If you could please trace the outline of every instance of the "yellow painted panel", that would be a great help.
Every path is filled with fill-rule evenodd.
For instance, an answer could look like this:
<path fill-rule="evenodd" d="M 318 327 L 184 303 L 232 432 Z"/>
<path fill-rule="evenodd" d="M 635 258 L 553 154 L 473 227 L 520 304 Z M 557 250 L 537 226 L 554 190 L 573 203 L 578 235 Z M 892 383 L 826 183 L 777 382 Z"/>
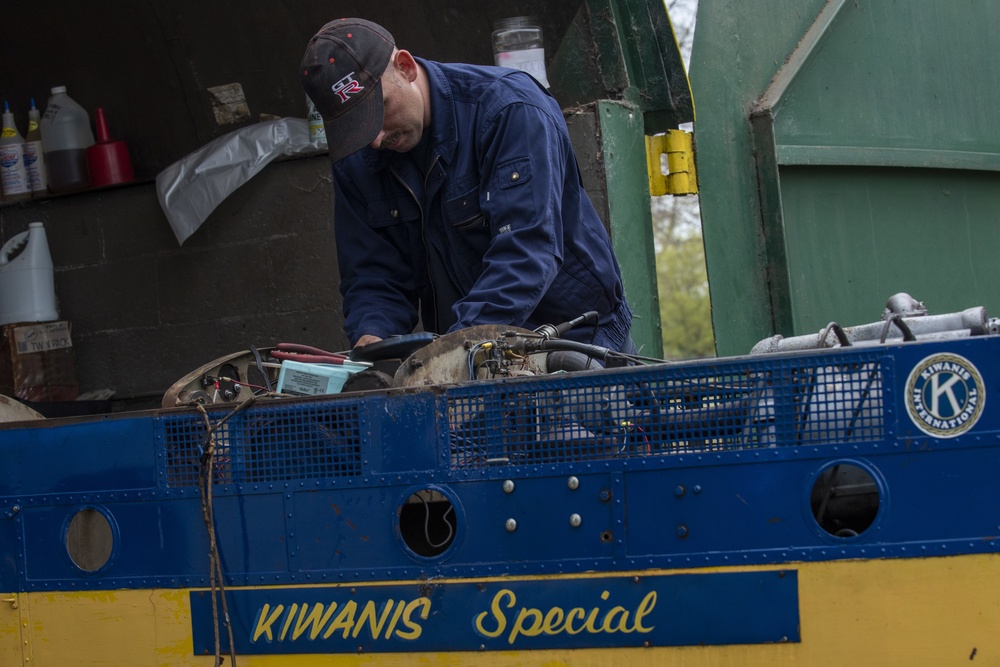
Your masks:
<path fill-rule="evenodd" d="M 37 665 L 170 665 L 205 664 L 192 662 L 192 644 L 190 636 L 189 592 L 182 590 L 158 590 L 32 593 L 27 595 L 31 616 L 28 630 L 33 663 Z"/>
<path fill-rule="evenodd" d="M 853 561 L 804 565 L 800 567 L 800 617 L 802 621 L 802 644 L 812 660 L 824 660 L 824 656 L 838 655 L 844 664 L 891 666 L 970 664 L 1000 665 L 1000 555 L 988 555 L 884 561 L 879 560 Z"/>
<path fill-rule="evenodd" d="M 781 665 L 894 666 L 969 664 L 1000 664 L 1000 554 L 941 558 L 851 561 L 793 564 L 784 569 L 798 570 L 802 643 L 741 646 L 460 653 L 432 653 L 355 655 L 237 656 L 240 667 L 345 665 L 398 667 L 409 665 L 505 667 L 540 666 L 716 667 L 720 665 L 746 667 Z M 213 656 L 192 656 L 188 590 L 144 590 L 134 591 L 41 593 L 22 594 L 19 609 L 0 608 L 0 665 L 17 665 L 15 645 L 21 642 L 13 617 L 19 612 L 25 614 L 31 665 L 117 665 L 208 666 Z M 682 573 L 699 573 L 781 569 L 773 566 L 687 570 Z M 644 575 L 679 574 L 683 572 L 641 572 Z"/>
<path fill-rule="evenodd" d="M 20 665 L 23 653 L 21 627 L 21 601 L 16 593 L 0 593 L 0 665 Z"/>

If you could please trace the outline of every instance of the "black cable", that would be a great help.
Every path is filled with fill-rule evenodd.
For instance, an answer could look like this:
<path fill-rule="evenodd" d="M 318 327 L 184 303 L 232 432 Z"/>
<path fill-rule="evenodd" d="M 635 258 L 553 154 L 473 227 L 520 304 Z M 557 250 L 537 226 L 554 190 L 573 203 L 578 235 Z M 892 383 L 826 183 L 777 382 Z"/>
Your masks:
<path fill-rule="evenodd" d="M 268 375 L 263 366 L 262 359 L 256 346 L 252 345 L 251 344 L 250 349 L 254 356 L 256 366 L 263 378 L 265 387 L 268 393 L 272 393 L 273 389 L 272 384 Z"/>
<path fill-rule="evenodd" d="M 531 354 L 539 352 L 564 351 L 573 351 L 581 353 L 591 358 L 598 359 L 606 363 L 609 359 L 631 361 L 638 364 L 655 363 L 670 363 L 666 360 L 634 354 L 630 354 L 612 350 L 608 348 L 569 340 L 554 338 L 546 338 L 540 335 L 537 336 L 511 333 L 507 335 L 508 343 L 513 351 L 519 354 Z"/>
<path fill-rule="evenodd" d="M 423 504 L 425 510 L 424 529 L 424 537 L 427 545 L 434 549 L 440 548 L 448 544 L 454 535 L 454 529 L 451 523 L 447 520 L 447 516 L 454 511 L 454 507 L 449 504 L 448 509 L 441 515 L 441 521 L 448 527 L 448 532 L 444 539 L 438 543 L 434 543 L 430 536 L 430 521 L 431 515 L 430 504 L 423 494 L 416 494 Z"/>
<path fill-rule="evenodd" d="M 594 323 L 591 336 L 590 345 L 594 345 L 597 335 L 599 327 L 599 321 L 597 317 L 597 312 L 587 313 L 584 317 L 592 315 Z M 585 365 L 584 370 L 590 370 L 591 364 L 594 357 L 588 356 L 587 364 Z"/>

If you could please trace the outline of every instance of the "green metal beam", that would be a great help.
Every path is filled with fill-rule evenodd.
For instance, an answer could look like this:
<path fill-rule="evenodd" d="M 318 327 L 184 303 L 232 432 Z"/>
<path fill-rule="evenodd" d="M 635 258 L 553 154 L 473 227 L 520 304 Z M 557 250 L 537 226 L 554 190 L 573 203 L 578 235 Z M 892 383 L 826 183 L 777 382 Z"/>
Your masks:
<path fill-rule="evenodd" d="M 546 69 L 553 93 L 564 108 L 594 109 L 599 140 L 596 161 L 602 170 L 606 197 L 606 220 L 623 275 L 626 293 L 634 312 L 632 337 L 644 355 L 662 356 L 662 346 L 650 199 L 646 160 L 646 135 L 664 132 L 694 119 L 692 98 L 684 64 L 663 0 L 585 0 Z"/>
<path fill-rule="evenodd" d="M 660 133 L 694 119 L 694 108 L 686 71 L 673 29 L 662 0 L 587 0 L 568 29 L 548 66 L 548 76 L 554 94 L 563 106 L 587 104 L 599 99 L 623 100 L 632 104 L 643 114 L 646 134 Z"/>
<path fill-rule="evenodd" d="M 1000 153 L 911 148 L 893 148 L 862 146 L 850 146 L 792 145 L 776 145 L 777 165 L 808 165 L 817 166 L 828 165 L 878 167 L 900 167 L 983 170 L 988 171 L 1000 171 Z"/>
<path fill-rule="evenodd" d="M 597 105 L 601 152 L 603 156 L 607 187 L 608 210 L 612 243 L 620 263 L 627 295 L 634 314 L 632 337 L 643 355 L 662 357 L 662 346 L 651 211 L 645 157 L 645 138 L 642 117 L 636 108 L 628 103 L 604 100 Z"/>
<path fill-rule="evenodd" d="M 673 28 L 665 9 L 664 0 L 619 0 L 610 3 L 614 16 L 614 23 L 628 82 L 624 98 L 638 107 L 644 115 L 646 134 L 657 134 L 694 120 L 694 111 L 689 82 Z M 593 4 L 597 0 L 587 0 Z"/>

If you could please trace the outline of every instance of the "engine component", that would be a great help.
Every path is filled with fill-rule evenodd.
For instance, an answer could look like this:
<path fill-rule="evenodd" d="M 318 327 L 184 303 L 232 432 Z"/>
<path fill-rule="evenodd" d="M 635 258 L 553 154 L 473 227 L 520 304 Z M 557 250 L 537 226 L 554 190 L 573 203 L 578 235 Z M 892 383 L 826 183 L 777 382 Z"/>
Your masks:
<path fill-rule="evenodd" d="M 268 386 L 274 386 L 277 378 L 278 364 L 258 363 L 261 353 L 269 352 L 270 348 L 254 349 L 230 354 L 207 363 L 186 375 L 171 386 L 164 395 L 160 406 L 167 408 L 192 402 L 204 404 L 242 401 L 257 393 L 268 391 Z M 267 382 L 263 381 L 265 373 Z"/>
<path fill-rule="evenodd" d="M 902 292 L 889 299 L 881 321 L 850 327 L 841 327 L 833 322 L 817 334 L 809 334 L 788 338 L 778 335 L 759 341 L 750 351 L 750 355 L 798 351 L 840 346 L 876 344 L 892 341 L 940 338 L 951 338 L 983 335 L 989 331 L 990 325 L 984 307 L 977 307 L 958 312 L 939 315 L 927 315 L 922 303 Z"/>
<path fill-rule="evenodd" d="M 393 386 L 420 386 L 508 376 L 542 373 L 546 372 L 544 356 L 517 353 L 506 341 L 508 334 L 538 337 L 529 330 L 503 325 L 480 325 L 441 336 L 411 354 L 400 366 L 394 376 Z"/>
<path fill-rule="evenodd" d="M 393 377 L 387 373 L 373 368 L 371 368 L 352 374 L 345 382 L 341 392 L 342 393 L 357 391 L 387 389 L 392 387 Z"/>

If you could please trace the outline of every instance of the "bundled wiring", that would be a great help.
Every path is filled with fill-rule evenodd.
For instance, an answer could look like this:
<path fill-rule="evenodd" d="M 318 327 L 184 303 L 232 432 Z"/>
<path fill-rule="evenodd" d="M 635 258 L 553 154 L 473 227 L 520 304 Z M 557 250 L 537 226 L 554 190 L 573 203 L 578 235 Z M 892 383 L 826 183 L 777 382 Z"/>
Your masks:
<path fill-rule="evenodd" d="M 472 344 L 468 351 L 467 362 L 469 380 L 476 380 L 481 369 L 486 368 L 490 378 L 501 376 L 508 376 L 512 374 L 512 366 L 515 371 L 524 369 L 529 363 L 529 356 L 518 352 L 505 342 L 497 340 L 487 340 Z"/>
<path fill-rule="evenodd" d="M 254 403 L 257 397 L 251 396 L 214 424 L 211 423 L 207 410 L 201 404 L 195 405 L 205 420 L 206 433 L 200 453 L 199 484 L 203 517 L 207 530 L 209 542 L 210 572 L 210 582 L 215 650 L 215 665 L 222 665 L 219 620 L 219 605 L 221 604 L 223 621 L 227 630 L 231 664 L 235 667 L 236 661 L 234 637 L 224 587 L 224 575 L 217 540 L 217 533 L 214 518 L 213 487 L 213 468 L 215 456 L 215 435 L 217 430 L 234 416 Z"/>

